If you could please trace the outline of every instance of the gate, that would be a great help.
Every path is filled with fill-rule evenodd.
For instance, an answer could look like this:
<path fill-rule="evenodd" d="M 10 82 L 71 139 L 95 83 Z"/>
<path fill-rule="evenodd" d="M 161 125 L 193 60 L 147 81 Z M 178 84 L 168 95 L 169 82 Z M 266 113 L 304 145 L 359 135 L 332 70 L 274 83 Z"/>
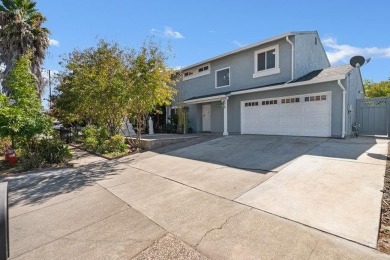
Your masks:
<path fill-rule="evenodd" d="M 390 119 L 389 121 L 390 109 L 390 98 L 385 97 L 383 98 L 370 98 L 357 100 L 357 123 L 359 127 L 359 134 L 374 135 L 387 135 L 389 138 L 389 127 Z"/>

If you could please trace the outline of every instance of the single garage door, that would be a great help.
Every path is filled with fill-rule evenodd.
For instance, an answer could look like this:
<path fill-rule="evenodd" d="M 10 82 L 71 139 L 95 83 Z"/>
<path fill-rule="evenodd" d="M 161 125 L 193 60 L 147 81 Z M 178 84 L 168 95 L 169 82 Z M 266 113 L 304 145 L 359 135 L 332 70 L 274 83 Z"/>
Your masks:
<path fill-rule="evenodd" d="M 243 101 L 241 103 L 241 134 L 258 134 L 281 135 L 308 136 L 329 137 L 331 134 L 331 92 L 325 92 L 323 93 L 313 93 L 305 95 L 291 96 Z"/>

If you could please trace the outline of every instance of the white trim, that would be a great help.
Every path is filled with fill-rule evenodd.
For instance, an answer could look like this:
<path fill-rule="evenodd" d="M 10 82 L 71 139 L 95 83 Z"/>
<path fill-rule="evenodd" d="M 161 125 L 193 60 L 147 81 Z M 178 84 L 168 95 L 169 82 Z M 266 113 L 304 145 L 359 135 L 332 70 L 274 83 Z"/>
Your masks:
<path fill-rule="evenodd" d="M 189 80 L 195 78 L 210 74 L 211 68 L 210 63 L 206 63 L 208 64 L 203 64 L 194 68 L 187 70 L 183 70 L 183 81 Z M 200 72 L 199 73 L 199 69 L 208 66 L 208 70 Z M 184 73 L 190 71 L 194 74 L 188 76 L 184 76 Z"/>
<path fill-rule="evenodd" d="M 230 77 L 231 73 L 230 66 L 228 67 L 223 68 L 216 70 L 215 71 L 215 88 L 220 88 L 229 87 L 231 84 L 231 75 Z M 217 86 L 217 72 L 220 71 L 225 70 L 228 69 L 229 71 L 229 84 L 227 85 L 221 86 Z"/>
<path fill-rule="evenodd" d="M 217 95 L 219 96 L 214 96 L 210 97 L 200 98 L 186 101 L 182 102 L 185 104 L 194 104 L 210 102 L 219 101 L 227 97 L 227 95 Z"/>
<path fill-rule="evenodd" d="M 342 129 L 341 138 L 344 138 L 346 133 L 345 128 L 346 128 L 345 123 L 346 125 L 346 90 L 344 86 L 342 85 L 341 80 L 338 80 L 337 82 L 342 91 Z"/>
<path fill-rule="evenodd" d="M 271 68 L 273 69 L 268 69 L 261 71 L 259 71 L 253 74 L 253 78 L 261 77 L 277 74 L 281 73 L 280 72 L 280 68 Z"/>
<path fill-rule="evenodd" d="M 182 71 L 194 68 L 195 67 L 224 57 L 237 53 L 253 48 L 257 47 L 261 45 L 285 38 L 286 36 L 290 36 L 306 34 L 315 34 L 318 38 L 319 40 L 318 32 L 316 31 L 301 31 L 297 32 L 288 32 L 281 35 L 276 36 L 250 45 L 228 52 L 200 62 L 187 66 L 182 69 Z"/>
<path fill-rule="evenodd" d="M 280 73 L 279 62 L 279 44 L 278 44 L 265 48 L 257 50 L 254 53 L 254 71 L 253 78 L 261 77 Z M 271 50 L 275 48 L 275 68 L 273 68 L 267 69 L 267 51 Z M 258 54 L 260 54 L 261 53 L 265 53 L 265 69 L 260 71 L 258 69 Z"/>
<path fill-rule="evenodd" d="M 228 101 L 229 97 L 228 96 L 223 100 L 224 112 L 224 129 L 223 134 L 224 136 L 228 135 Z"/>
<path fill-rule="evenodd" d="M 293 83 L 276 85 L 267 87 L 262 87 L 254 89 L 250 89 L 246 90 L 231 92 L 230 95 L 237 95 L 251 93 L 266 91 L 280 89 L 293 87 L 297 87 L 307 85 L 316 84 L 344 79 L 345 79 L 345 74 L 344 76 L 332 77 L 327 78 L 322 80 L 316 80 L 301 82 L 297 82 Z"/>

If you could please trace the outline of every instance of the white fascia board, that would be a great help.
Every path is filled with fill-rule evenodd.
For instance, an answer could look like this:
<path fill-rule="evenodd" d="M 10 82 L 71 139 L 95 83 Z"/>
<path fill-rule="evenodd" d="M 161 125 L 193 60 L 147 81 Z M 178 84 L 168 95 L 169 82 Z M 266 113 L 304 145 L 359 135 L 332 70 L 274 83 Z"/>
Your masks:
<path fill-rule="evenodd" d="M 245 90 L 233 92 L 229 95 L 237 95 L 264 91 L 280 89 L 286 88 L 295 87 L 306 85 L 316 84 L 328 82 L 333 81 L 341 80 L 345 79 L 345 75 L 343 76 L 331 77 L 326 79 L 309 81 L 303 82 L 297 82 L 293 83 L 276 85 L 272 86 Z"/>
<path fill-rule="evenodd" d="M 182 103 L 187 104 L 194 104 L 210 102 L 219 101 L 227 97 L 225 96 L 227 95 L 217 95 L 219 96 L 215 96 L 202 98 L 191 100 L 185 101 Z"/>

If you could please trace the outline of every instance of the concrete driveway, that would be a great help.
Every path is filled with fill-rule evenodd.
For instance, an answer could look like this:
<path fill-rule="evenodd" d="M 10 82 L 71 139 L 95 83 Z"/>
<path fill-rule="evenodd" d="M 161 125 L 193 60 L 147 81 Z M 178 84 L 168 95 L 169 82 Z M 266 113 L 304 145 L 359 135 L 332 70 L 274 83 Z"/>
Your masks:
<path fill-rule="evenodd" d="M 11 257 L 17 259 L 119 259 L 135 257 L 139 259 L 164 258 L 199 259 L 278 259 L 282 258 L 299 259 L 389 259 L 388 256 L 362 245 L 374 246 L 373 230 L 378 227 L 380 206 L 380 191 L 383 179 L 387 142 L 368 138 L 341 140 L 316 138 L 251 136 L 229 136 L 208 141 L 166 153 L 148 152 L 112 161 L 87 159 L 88 163 L 79 163 L 80 168 L 32 174 L 8 179 L 10 187 L 10 223 Z M 326 225 L 321 226 L 325 219 Z"/>
<path fill-rule="evenodd" d="M 320 138 L 277 136 L 254 136 L 229 136 L 175 151 L 135 164 L 136 168 L 150 172 L 240 203 L 292 220 L 371 247 L 376 247 L 379 227 L 381 202 L 387 151 L 387 140 L 366 137 L 344 140 Z"/>

